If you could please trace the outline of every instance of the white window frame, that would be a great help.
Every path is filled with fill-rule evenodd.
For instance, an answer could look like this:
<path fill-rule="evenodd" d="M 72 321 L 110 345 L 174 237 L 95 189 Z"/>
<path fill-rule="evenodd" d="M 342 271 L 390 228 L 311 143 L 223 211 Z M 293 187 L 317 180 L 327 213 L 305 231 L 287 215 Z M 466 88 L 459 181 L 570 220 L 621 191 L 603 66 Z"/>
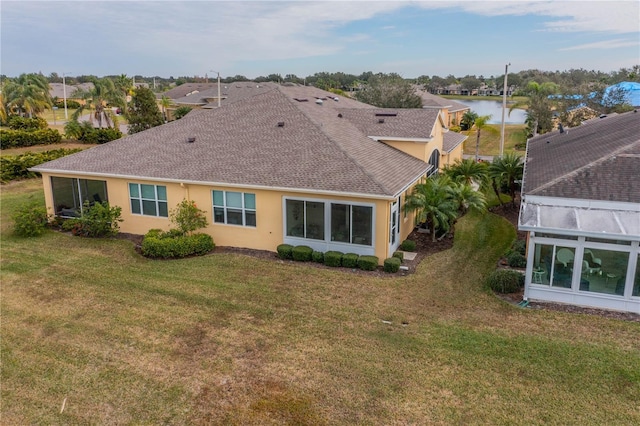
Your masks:
<path fill-rule="evenodd" d="M 148 184 L 144 184 L 133 182 L 128 182 L 129 198 L 130 202 L 129 207 L 131 210 L 131 214 L 139 216 L 143 216 L 164 218 L 168 218 L 169 214 L 168 209 L 168 200 L 163 200 L 159 199 L 158 192 L 158 187 L 163 187 L 165 194 L 165 198 L 168 198 L 166 186 L 162 185 Z M 143 201 L 151 201 L 155 203 L 156 215 L 144 214 Z M 153 186 L 154 190 L 154 198 L 144 198 L 142 191 L 142 185 Z M 133 200 L 138 201 L 139 205 L 140 213 L 134 213 L 132 207 Z M 134 197 L 131 193 L 131 185 L 137 185 L 139 197 Z M 160 211 L 160 204 L 166 205 L 166 209 L 167 215 L 162 215 Z"/>
<path fill-rule="evenodd" d="M 212 223 L 215 225 L 224 225 L 239 226 L 253 228 L 257 228 L 257 205 L 253 208 L 246 207 L 245 196 L 250 195 L 254 197 L 254 204 L 257 204 L 257 198 L 255 193 L 237 191 L 217 190 L 215 189 L 211 191 L 212 203 Z M 227 193 L 236 193 L 241 195 L 241 207 L 231 207 L 227 206 Z M 240 211 L 242 216 L 242 224 L 230 223 L 228 221 L 228 210 Z M 216 221 L 216 213 L 215 215 L 216 208 L 224 210 L 224 222 L 220 222 Z M 223 196 L 223 205 L 216 205 L 215 202 L 214 192 L 220 192 Z M 254 213 L 255 225 L 247 224 L 247 213 Z"/>

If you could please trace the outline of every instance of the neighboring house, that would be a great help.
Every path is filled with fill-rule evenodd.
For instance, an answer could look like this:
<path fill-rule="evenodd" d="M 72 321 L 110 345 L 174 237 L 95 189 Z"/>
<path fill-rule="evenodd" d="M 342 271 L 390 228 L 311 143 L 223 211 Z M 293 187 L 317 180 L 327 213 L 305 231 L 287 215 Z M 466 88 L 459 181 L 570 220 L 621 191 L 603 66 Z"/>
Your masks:
<path fill-rule="evenodd" d="M 67 100 L 73 100 L 82 103 L 86 102 L 82 98 L 77 95 L 80 90 L 84 91 L 88 91 L 93 90 L 94 85 L 90 82 L 84 83 L 73 85 L 58 83 L 49 83 L 49 92 L 52 99 L 58 98 L 58 99 L 62 100 L 66 97 Z"/>
<path fill-rule="evenodd" d="M 204 231 L 212 235 L 217 245 L 275 251 L 278 244 L 307 245 L 319 251 L 335 250 L 378 256 L 381 262 L 392 254 L 415 227 L 415 215 L 400 209 L 414 185 L 444 166 L 462 158 L 462 136 L 447 131 L 440 110 L 418 109 L 381 109 L 310 87 L 264 83 L 236 89 L 247 92 L 235 102 L 228 99 L 221 108 L 196 110 L 178 120 L 32 168 L 42 174 L 47 210 L 57 216 L 72 217 L 78 214 L 84 201 L 108 201 L 112 205 L 122 207 L 121 232 L 143 234 L 153 228 L 170 229 L 169 213 L 184 199 L 192 200 L 207 214 L 210 224 Z"/>
<path fill-rule="evenodd" d="M 445 123 L 446 127 L 450 127 L 453 125 L 460 125 L 463 115 L 472 109 L 468 106 L 453 100 L 443 98 L 432 94 L 426 91 L 416 88 L 416 93 L 422 98 L 423 108 L 430 109 L 441 109 L 445 117 Z"/>
<path fill-rule="evenodd" d="M 640 113 L 632 112 L 589 120 L 579 126 L 538 136 L 528 141 L 519 222 L 519 230 L 529 232 L 524 299 L 547 301 L 640 313 Z"/>

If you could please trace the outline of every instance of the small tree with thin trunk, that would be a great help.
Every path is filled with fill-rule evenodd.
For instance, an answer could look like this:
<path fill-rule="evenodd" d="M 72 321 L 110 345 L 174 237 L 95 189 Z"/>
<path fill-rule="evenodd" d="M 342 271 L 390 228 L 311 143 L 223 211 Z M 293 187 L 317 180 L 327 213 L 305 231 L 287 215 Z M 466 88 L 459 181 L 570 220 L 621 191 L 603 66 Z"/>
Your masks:
<path fill-rule="evenodd" d="M 137 133 L 160 125 L 164 123 L 163 117 L 157 105 L 155 96 L 151 90 L 147 88 L 141 87 L 136 89 L 129 107 L 128 115 L 129 125 L 129 133 Z"/>

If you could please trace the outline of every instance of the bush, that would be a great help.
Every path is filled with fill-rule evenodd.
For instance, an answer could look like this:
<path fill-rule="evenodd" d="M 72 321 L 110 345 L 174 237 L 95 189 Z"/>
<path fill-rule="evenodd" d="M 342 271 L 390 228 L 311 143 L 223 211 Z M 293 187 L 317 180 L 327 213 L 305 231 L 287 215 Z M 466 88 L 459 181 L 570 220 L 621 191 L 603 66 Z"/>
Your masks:
<path fill-rule="evenodd" d="M 357 266 L 361 269 L 367 271 L 372 271 L 377 269 L 379 259 L 375 256 L 365 255 L 359 257 L 357 262 Z"/>
<path fill-rule="evenodd" d="M 412 240 L 407 239 L 402 242 L 399 248 L 401 250 L 409 252 L 414 252 L 416 248 L 416 242 Z"/>
<path fill-rule="evenodd" d="M 4 156 L 0 157 L 0 181 L 4 183 L 15 179 L 32 178 L 37 176 L 37 173 L 29 171 L 28 169 L 43 163 L 49 161 L 68 155 L 81 151 L 80 149 L 58 149 L 56 150 L 51 150 L 40 153 L 33 153 L 31 152 L 14 156 Z"/>
<path fill-rule="evenodd" d="M 342 260 L 342 265 L 343 267 L 352 268 L 356 268 L 358 264 L 358 261 L 359 255 L 354 253 L 347 253 L 343 255 Z"/>
<path fill-rule="evenodd" d="M 507 257 L 507 262 L 510 267 L 522 268 L 526 267 L 527 261 L 526 257 L 516 251 L 512 251 Z"/>
<path fill-rule="evenodd" d="M 198 229 L 204 228 L 208 225 L 205 212 L 197 208 L 197 207 L 194 201 L 183 199 L 183 201 L 178 204 L 177 208 L 170 211 L 170 221 L 177 226 L 179 231 L 183 234 L 186 234 L 194 231 Z"/>
<path fill-rule="evenodd" d="M 502 269 L 498 269 L 489 276 L 487 280 L 487 284 L 489 288 L 498 293 L 513 293 L 519 291 L 524 285 L 524 275 L 517 271 Z"/>
<path fill-rule="evenodd" d="M 176 119 L 180 119 L 189 113 L 192 109 L 191 107 L 185 106 L 179 106 L 174 112 L 174 116 Z"/>
<path fill-rule="evenodd" d="M 292 250 L 293 252 L 293 246 L 288 244 L 281 244 L 277 246 L 277 250 L 278 256 L 282 259 L 289 260 L 293 259 Z"/>
<path fill-rule="evenodd" d="M 512 247 L 513 251 L 517 252 L 524 256 L 526 253 L 526 241 L 524 240 L 517 240 L 513 243 Z"/>
<path fill-rule="evenodd" d="M 102 144 L 121 138 L 123 135 L 118 128 L 94 128 L 92 123 L 89 121 L 85 121 L 81 123 L 76 120 L 71 120 L 64 126 L 66 138 L 76 139 L 82 143 L 91 144 Z"/>
<path fill-rule="evenodd" d="M 45 119 L 38 117 L 33 118 L 17 116 L 10 116 L 7 121 L 7 125 L 10 129 L 15 130 L 32 131 L 42 129 L 47 129 L 48 125 Z"/>
<path fill-rule="evenodd" d="M 398 258 L 400 261 L 401 263 L 404 259 L 404 253 L 401 251 L 395 251 L 392 255 L 392 257 Z"/>
<path fill-rule="evenodd" d="M 17 148 L 38 145 L 43 145 L 60 143 L 62 140 L 62 136 L 57 130 L 48 128 L 46 129 L 39 129 L 31 131 L 21 130 L 3 130 L 0 134 L 0 149 Z"/>
<path fill-rule="evenodd" d="M 46 208 L 37 202 L 31 202 L 21 206 L 13 217 L 14 223 L 14 231 L 16 235 L 23 237 L 34 237 L 43 234 L 46 230 L 49 218 Z"/>
<path fill-rule="evenodd" d="M 327 251 L 324 255 L 324 263 L 326 266 L 335 267 L 339 267 L 342 265 L 342 261 L 343 253 L 338 251 Z"/>
<path fill-rule="evenodd" d="M 119 222 L 121 222 L 121 207 L 110 207 L 108 202 L 90 204 L 87 200 L 83 206 L 82 214 L 79 218 L 69 219 L 63 222 L 63 229 L 71 231 L 74 235 L 86 237 L 104 237 L 113 236 L 117 234 L 119 230 Z"/>
<path fill-rule="evenodd" d="M 292 256 L 293 260 L 298 261 L 306 262 L 312 260 L 312 256 L 313 250 L 311 247 L 301 245 L 293 248 L 292 252 Z"/>
<path fill-rule="evenodd" d="M 313 262 L 320 263 L 324 263 L 324 253 L 319 251 L 315 251 L 315 249 L 312 253 L 312 258 Z"/>
<path fill-rule="evenodd" d="M 383 263 L 383 268 L 384 272 L 393 273 L 394 273 L 398 272 L 400 267 L 401 263 L 400 259 L 396 257 L 392 257 L 385 259 Z"/>
<path fill-rule="evenodd" d="M 66 103 L 67 109 L 77 109 L 81 107 L 80 103 L 74 100 L 67 99 Z M 65 106 L 64 102 L 64 98 L 63 100 L 59 100 L 53 103 L 55 104 L 53 105 L 63 110 Z"/>
<path fill-rule="evenodd" d="M 198 233 L 190 235 L 184 235 L 174 230 L 167 232 L 163 232 L 157 229 L 152 229 L 144 236 L 142 244 L 142 254 L 147 257 L 168 259 L 171 258 L 182 258 L 193 255 L 203 255 L 213 250 L 215 247 L 212 237 L 208 234 Z"/>

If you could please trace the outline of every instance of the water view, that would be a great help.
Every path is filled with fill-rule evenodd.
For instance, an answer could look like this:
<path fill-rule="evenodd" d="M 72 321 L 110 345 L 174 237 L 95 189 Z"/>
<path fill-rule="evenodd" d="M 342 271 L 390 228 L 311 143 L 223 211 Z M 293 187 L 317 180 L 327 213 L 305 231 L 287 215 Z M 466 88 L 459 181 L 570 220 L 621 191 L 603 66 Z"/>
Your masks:
<path fill-rule="evenodd" d="M 476 113 L 480 116 L 491 115 L 491 118 L 488 123 L 491 124 L 500 124 L 502 121 L 502 102 L 490 100 L 455 100 L 458 102 L 470 107 L 472 111 Z M 510 124 L 524 124 L 526 117 L 526 112 L 521 109 L 514 109 L 509 115 L 509 103 L 507 103 L 505 114 L 505 123 Z"/>

